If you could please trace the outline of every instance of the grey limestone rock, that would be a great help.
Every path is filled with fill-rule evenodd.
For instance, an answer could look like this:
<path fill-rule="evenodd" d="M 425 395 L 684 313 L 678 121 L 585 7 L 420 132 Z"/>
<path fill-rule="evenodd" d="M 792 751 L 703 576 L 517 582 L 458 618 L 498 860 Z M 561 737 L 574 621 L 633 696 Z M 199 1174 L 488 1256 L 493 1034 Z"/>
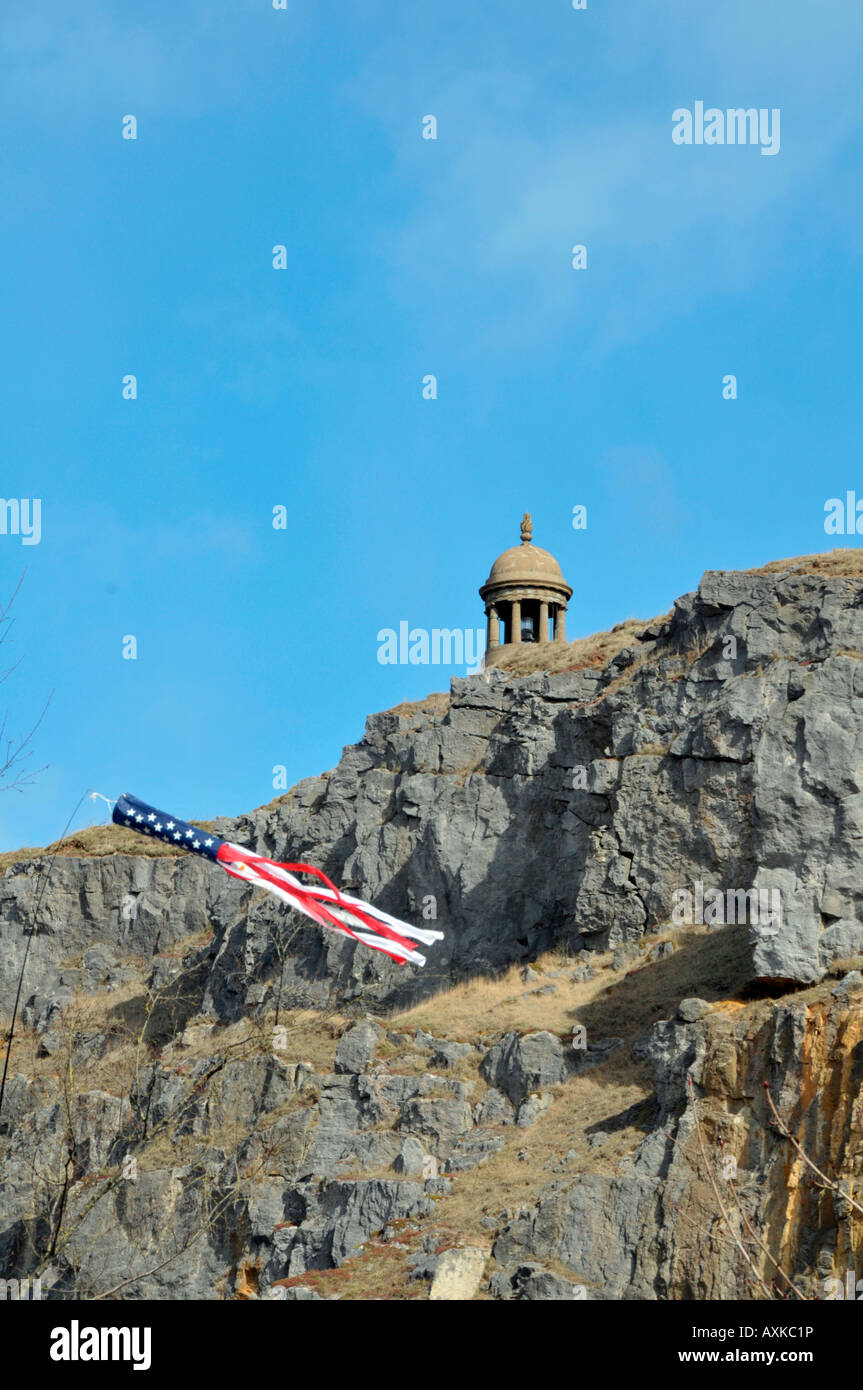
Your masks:
<path fill-rule="evenodd" d="M 863 987 L 863 974 L 858 970 L 854 970 L 847 973 L 831 992 L 835 996 L 843 996 Z"/>
<path fill-rule="evenodd" d="M 227 1021 L 280 995 L 285 1007 L 398 1003 L 451 978 L 531 960 L 553 946 L 592 951 L 621 948 L 618 963 L 646 933 L 668 926 L 682 885 L 745 894 L 754 888 L 778 896 L 779 920 L 751 923 L 752 978 L 809 983 L 820 978 L 836 939 L 835 926 L 863 927 L 863 788 L 854 751 L 863 736 L 863 580 L 792 571 L 769 574 L 708 572 L 632 659 L 600 670 L 514 677 L 502 671 L 453 680 L 447 704 L 370 715 L 362 742 L 347 748 L 333 772 L 301 782 L 289 795 L 222 827 L 228 836 L 278 858 L 306 859 L 396 914 L 421 921 L 424 904 L 433 898 L 445 939 L 430 950 L 426 970 L 403 969 L 311 924 L 293 932 L 284 962 L 278 949 L 285 911 L 196 859 L 123 856 L 56 859 L 36 914 L 47 860 L 21 858 L 0 877 L 0 1009 L 9 1009 L 29 929 L 34 928 L 25 999 L 56 987 L 57 957 L 87 958 L 92 981 L 164 953 L 193 932 L 213 933 L 200 952 L 200 1007 Z M 573 788 L 572 768 L 588 769 L 587 785 Z"/>
<path fill-rule="evenodd" d="M 423 1176 L 424 1168 L 427 1157 L 426 1151 L 418 1139 L 412 1136 L 408 1136 L 402 1140 L 393 1163 L 394 1170 L 407 1176 L 416 1177 Z"/>
<path fill-rule="evenodd" d="M 513 1295 L 517 1300 L 538 1301 L 561 1301 L 584 1300 L 586 1296 L 586 1289 L 563 1277 L 555 1274 L 534 1264 L 527 1264 L 518 1268 L 511 1280 Z"/>
<path fill-rule="evenodd" d="M 680 1021 L 689 1023 L 696 1022 L 710 1011 L 710 1004 L 702 999 L 691 997 L 681 1001 L 677 1010 L 677 1016 Z"/>
<path fill-rule="evenodd" d="M 519 1105 L 516 1118 L 516 1125 L 521 1128 L 526 1128 L 533 1124 L 538 1118 L 550 1108 L 553 1103 L 553 1097 L 548 1092 L 528 1095 Z"/>
<path fill-rule="evenodd" d="M 489 1126 L 511 1124 L 514 1118 L 514 1109 L 512 1104 L 501 1091 L 494 1087 L 490 1087 L 476 1106 L 474 1112 L 475 1124 Z"/>
<path fill-rule="evenodd" d="M 20 857 L 0 874 L 0 1015 L 9 1015 L 29 942 L 21 1016 L 46 1064 L 36 1076 L 10 1075 L 0 1125 L 0 1268 L 24 1267 L 69 1172 L 64 1219 L 74 1234 L 45 1271 L 45 1289 L 85 1297 L 120 1286 L 124 1298 L 223 1298 L 249 1266 L 266 1297 L 274 1281 L 344 1264 L 377 1233 L 428 1220 L 461 1173 L 520 1141 L 505 1127 L 536 1120 L 553 1090 L 583 1068 L 623 1061 L 621 1039 L 600 1037 L 580 1054 L 551 1030 L 489 1032 L 479 1069 L 489 1091 L 468 1080 L 479 1057 L 474 1045 L 361 1016 L 414 1004 L 452 982 L 519 967 L 527 992 L 591 981 L 597 954 L 612 951 L 618 990 L 671 976 L 685 960 L 687 920 L 677 921 L 680 891 L 716 890 L 744 916 L 750 982 L 809 986 L 837 962 L 863 955 L 863 580 L 800 572 L 707 575 L 605 669 L 515 676 L 498 670 L 452 682 L 448 697 L 375 714 L 335 768 L 248 815 L 220 823 L 220 833 L 278 859 L 305 860 L 397 916 L 421 923 L 431 902 L 445 939 L 429 949 L 425 970 L 402 967 L 291 915 L 198 859 L 120 855 Z M 592 1297 L 736 1296 L 733 1257 L 688 1248 L 672 1213 L 691 1185 L 692 1098 L 714 1105 L 711 1134 L 740 1140 L 745 1192 L 769 1220 L 779 1213 L 784 1156 L 771 1139 L 762 1083 L 814 1150 L 837 1121 L 825 1107 L 855 1071 L 842 1021 L 856 1006 L 863 980 L 855 969 L 830 991 L 829 1046 L 807 1048 L 813 1023 L 806 1002 L 789 997 L 738 1024 L 692 996 L 631 1049 L 652 1067 L 655 1095 L 637 1121 L 647 1131 L 613 1174 L 603 1173 L 601 1137 L 618 1133 L 610 1113 L 586 1138 L 588 1172 L 521 1153 L 525 1178 L 536 1161 L 546 1184 L 523 1209 L 495 1219 L 493 1296 L 534 1300 Z M 76 1067 L 97 1059 L 104 1071 L 67 1105 L 54 1082 L 75 1002 L 132 984 L 140 991 L 116 1007 L 142 1012 L 148 988 L 174 998 L 152 1051 L 142 1052 L 126 1090 L 110 1087 L 111 1024 L 78 1030 Z M 353 1020 L 338 1042 L 332 1074 L 275 1052 L 220 1058 L 218 1030 L 275 1008 L 337 1010 Z M 144 1126 L 159 1136 L 158 1162 L 142 1162 L 134 1180 L 108 1180 Z M 530 965 L 552 948 L 579 961 L 545 977 Z M 532 1018 L 559 1018 L 560 998 L 530 995 Z M 390 1066 L 392 1048 L 423 1056 L 424 1075 Z M 648 943 L 675 925 L 677 948 Z M 479 1251 L 464 1287 L 485 1276 Z M 820 1077 L 803 1076 L 804 1053 Z M 181 1140 L 193 1159 L 174 1160 Z"/>
<path fill-rule="evenodd" d="M 504 1092 L 516 1106 L 531 1093 L 563 1081 L 573 1068 L 571 1053 L 565 1049 L 559 1038 L 547 1031 L 522 1035 L 511 1031 L 488 1052 L 481 1065 L 482 1074 L 490 1085 Z"/>
<path fill-rule="evenodd" d="M 819 938 L 819 949 L 821 965 L 825 968 L 829 967 L 835 960 L 852 958 L 863 954 L 863 923 L 847 921 L 836 921 L 824 929 Z"/>
<path fill-rule="evenodd" d="M 342 1035 L 337 1048 L 335 1060 L 335 1073 L 358 1073 L 363 1071 L 368 1064 L 372 1062 L 378 1045 L 383 1035 L 383 1028 L 372 1020 L 366 1019 L 352 1026 Z"/>

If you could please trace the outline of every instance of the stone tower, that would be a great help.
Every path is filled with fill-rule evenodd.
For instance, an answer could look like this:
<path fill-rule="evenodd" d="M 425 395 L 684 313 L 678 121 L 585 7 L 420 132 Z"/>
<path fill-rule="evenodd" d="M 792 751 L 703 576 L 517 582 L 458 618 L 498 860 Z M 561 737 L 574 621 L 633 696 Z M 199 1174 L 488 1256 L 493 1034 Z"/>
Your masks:
<path fill-rule="evenodd" d="M 487 651 L 524 642 L 565 641 L 565 612 L 573 590 L 565 581 L 558 563 L 550 553 L 532 544 L 532 523 L 530 514 L 525 513 L 521 525 L 521 544 L 503 552 L 494 563 L 488 579 L 479 591 L 487 616 Z"/>

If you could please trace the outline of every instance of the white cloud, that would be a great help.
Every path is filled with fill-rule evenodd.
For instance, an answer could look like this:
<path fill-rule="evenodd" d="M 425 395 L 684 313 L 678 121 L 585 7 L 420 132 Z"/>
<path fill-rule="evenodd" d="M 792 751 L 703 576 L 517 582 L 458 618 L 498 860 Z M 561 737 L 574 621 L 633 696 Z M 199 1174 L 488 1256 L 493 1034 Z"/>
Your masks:
<path fill-rule="evenodd" d="M 442 303 L 449 321 L 435 326 L 477 352 L 525 348 L 568 333 L 595 355 L 646 334 L 657 321 L 686 312 L 705 296 L 744 292 L 778 264 L 792 264 L 797 253 L 797 219 L 817 206 L 822 223 L 856 244 L 858 219 L 848 196 L 830 197 L 833 170 L 862 122 L 857 99 L 863 17 L 836 0 L 819 3 L 738 0 L 710 7 L 670 0 L 608 14 L 592 12 L 601 54 L 587 76 L 570 50 L 577 77 L 562 86 L 559 54 L 547 53 L 547 85 L 538 80 L 536 46 L 501 66 L 433 88 L 441 138 L 433 149 L 423 148 L 414 126 L 406 123 L 404 94 L 391 81 L 392 48 L 362 78 L 370 110 L 376 107 L 398 150 L 402 177 L 417 190 L 413 210 L 387 241 L 396 292 L 433 322 Z M 678 147 L 671 142 L 671 112 L 700 98 L 708 104 L 781 108 L 782 146 L 779 156 L 766 160 L 755 147 Z M 574 242 L 588 245 L 589 270 L 572 271 L 568 252 Z M 412 91 L 424 85 L 419 62 L 403 80 Z"/>

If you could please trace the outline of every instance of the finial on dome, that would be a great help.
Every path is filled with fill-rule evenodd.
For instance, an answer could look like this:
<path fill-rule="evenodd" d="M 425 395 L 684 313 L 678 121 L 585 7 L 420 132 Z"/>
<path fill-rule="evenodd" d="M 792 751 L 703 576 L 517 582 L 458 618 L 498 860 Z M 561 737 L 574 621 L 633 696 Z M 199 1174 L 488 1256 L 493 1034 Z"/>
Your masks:
<path fill-rule="evenodd" d="M 526 544 L 531 541 L 533 530 L 533 526 L 530 513 L 525 512 L 522 519 L 521 526 L 521 540 L 522 544 Z"/>

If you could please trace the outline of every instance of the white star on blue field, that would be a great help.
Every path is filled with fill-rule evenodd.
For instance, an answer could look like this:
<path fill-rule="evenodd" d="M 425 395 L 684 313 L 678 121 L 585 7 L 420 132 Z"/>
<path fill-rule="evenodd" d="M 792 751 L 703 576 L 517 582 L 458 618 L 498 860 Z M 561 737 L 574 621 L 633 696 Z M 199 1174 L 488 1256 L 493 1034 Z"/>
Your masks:
<path fill-rule="evenodd" d="M 4 499 L 42 499 L 40 543 L 0 534 L 1 607 L 25 572 L 0 660 L 9 737 L 24 737 L 54 692 L 33 740 L 34 783 L 0 797 L 0 848 L 47 844 L 58 836 L 85 787 L 115 799 L 124 787 L 195 820 L 243 813 L 333 765 L 369 714 L 444 688 L 459 669 L 378 663 L 376 634 L 383 628 L 485 628 L 478 589 L 530 510 L 536 544 L 553 552 L 574 591 L 566 621 L 569 638 L 663 612 L 709 568 L 736 568 L 858 541 L 824 535 L 824 501 L 862 491 L 858 352 L 861 270 L 859 81 L 863 11 L 844 0 L 729 0 L 721 5 L 568 0 L 412 3 L 239 0 L 229 5 L 98 0 L 74 7 L 7 0 L 0 18 L 4 168 L 2 398 Z M 781 109 L 781 150 L 673 143 L 672 111 L 703 106 Z M 586 531 L 570 524 L 577 504 L 589 509 Z M 727 374 L 738 378 L 737 400 L 721 396 Z M 427 375 L 438 378 L 437 400 L 422 398 Z M 573 269 L 573 246 L 586 246 L 586 269 Z M 137 119 L 137 140 L 121 138 L 127 116 Z M 285 270 L 273 269 L 274 247 L 285 247 Z M 73 825 L 99 818 L 85 802 Z M 438 139 L 421 138 L 432 114 Z"/>
<path fill-rule="evenodd" d="M 148 810 L 146 804 L 124 793 L 118 800 L 114 815 L 118 822 L 147 835 L 154 836 L 169 844 L 176 844 L 185 849 L 204 853 L 208 858 L 215 859 L 222 841 L 216 837 L 205 833 L 198 828 L 162 815 L 157 812 Z"/>

